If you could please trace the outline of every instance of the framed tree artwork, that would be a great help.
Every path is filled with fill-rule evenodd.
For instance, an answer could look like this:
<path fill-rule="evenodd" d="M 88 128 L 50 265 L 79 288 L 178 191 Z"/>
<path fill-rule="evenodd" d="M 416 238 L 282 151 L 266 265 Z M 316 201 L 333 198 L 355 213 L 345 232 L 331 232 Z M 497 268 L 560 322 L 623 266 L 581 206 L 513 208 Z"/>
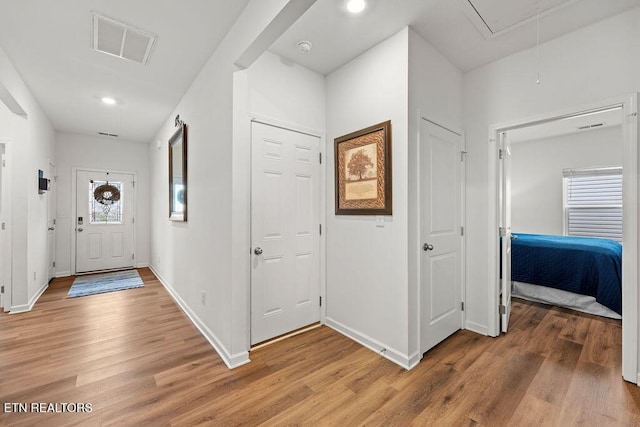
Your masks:
<path fill-rule="evenodd" d="M 391 121 L 387 121 L 334 139 L 335 149 L 335 215 L 392 215 L 391 137 Z"/>

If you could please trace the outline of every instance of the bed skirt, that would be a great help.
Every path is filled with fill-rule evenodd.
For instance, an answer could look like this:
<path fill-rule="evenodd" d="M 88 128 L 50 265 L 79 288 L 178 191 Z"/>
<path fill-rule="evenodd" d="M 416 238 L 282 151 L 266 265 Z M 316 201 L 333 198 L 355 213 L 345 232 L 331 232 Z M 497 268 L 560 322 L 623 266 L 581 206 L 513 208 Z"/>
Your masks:
<path fill-rule="evenodd" d="M 619 314 L 596 301 L 594 297 L 578 294 L 564 290 L 556 289 L 538 285 L 514 281 L 511 296 L 545 304 L 555 305 L 587 313 L 615 319 L 622 319 Z"/>

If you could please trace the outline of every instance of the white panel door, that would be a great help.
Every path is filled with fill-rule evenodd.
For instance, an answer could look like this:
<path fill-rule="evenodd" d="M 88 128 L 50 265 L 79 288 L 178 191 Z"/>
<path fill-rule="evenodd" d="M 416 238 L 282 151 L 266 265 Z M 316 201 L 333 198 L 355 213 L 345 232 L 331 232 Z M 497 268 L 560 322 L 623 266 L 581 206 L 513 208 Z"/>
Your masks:
<path fill-rule="evenodd" d="M 134 232 L 134 214 L 135 210 L 133 193 L 134 175 L 78 170 L 76 176 L 76 197 L 77 205 L 75 222 L 76 244 L 76 273 L 105 270 L 129 268 L 134 266 L 133 240 Z M 115 190 L 103 191 L 113 186 Z"/>
<path fill-rule="evenodd" d="M 316 322 L 320 320 L 319 297 L 319 147 L 319 138 L 264 124 L 252 123 L 252 231 L 251 324 L 251 343 L 255 344 Z"/>
<path fill-rule="evenodd" d="M 426 120 L 421 121 L 419 153 L 420 157 L 420 229 L 422 248 L 415 248 L 421 251 L 420 270 L 421 302 L 421 352 L 425 352 L 461 328 L 462 324 L 461 292 L 462 262 L 461 210 L 462 172 L 461 137 Z"/>
<path fill-rule="evenodd" d="M 500 134 L 500 190 L 499 192 L 500 214 L 501 258 L 501 281 L 499 302 L 499 306 L 501 317 L 501 332 L 507 332 L 511 309 L 511 240 L 517 236 L 512 236 L 511 229 L 511 182 L 510 178 L 511 174 L 510 170 L 511 166 L 511 152 L 506 134 L 504 132 Z"/>
<path fill-rule="evenodd" d="M 48 280 L 51 280 L 55 274 L 55 238 L 56 216 L 56 166 L 49 162 L 49 167 L 48 176 L 51 181 L 49 190 L 47 193 L 47 246 Z"/>
<path fill-rule="evenodd" d="M 11 265 L 12 260 L 11 241 L 9 231 L 7 226 L 7 222 L 10 217 L 9 202 L 9 174 L 7 168 L 8 161 L 6 151 L 6 144 L 0 144 L 0 286 L 5 286 L 5 291 L 0 299 L 0 304 L 2 311 L 6 312 L 10 311 L 12 290 Z"/>

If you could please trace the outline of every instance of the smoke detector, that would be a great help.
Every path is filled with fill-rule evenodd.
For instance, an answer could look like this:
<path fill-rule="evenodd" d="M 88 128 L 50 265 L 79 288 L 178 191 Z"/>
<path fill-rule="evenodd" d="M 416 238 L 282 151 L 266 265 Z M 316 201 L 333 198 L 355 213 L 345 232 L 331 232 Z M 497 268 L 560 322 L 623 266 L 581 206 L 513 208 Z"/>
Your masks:
<path fill-rule="evenodd" d="M 92 35 L 91 48 L 99 52 L 147 65 L 151 53 L 157 39 L 156 35 L 152 34 L 116 20 L 99 14 L 95 12 L 91 12 Z"/>
<path fill-rule="evenodd" d="M 298 41 L 297 46 L 298 50 L 302 53 L 305 54 L 311 51 L 312 47 L 312 43 L 308 41 L 304 40 L 299 42 Z"/>

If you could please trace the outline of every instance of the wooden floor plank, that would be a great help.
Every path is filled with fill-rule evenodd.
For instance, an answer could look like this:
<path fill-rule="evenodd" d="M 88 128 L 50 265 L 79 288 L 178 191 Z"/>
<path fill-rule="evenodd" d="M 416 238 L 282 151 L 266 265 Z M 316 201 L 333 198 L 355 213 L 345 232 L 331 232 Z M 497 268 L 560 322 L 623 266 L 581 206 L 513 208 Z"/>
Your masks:
<path fill-rule="evenodd" d="M 621 321 L 514 299 L 510 332 L 495 339 L 461 330 L 428 352 L 414 369 L 409 372 L 325 326 L 251 352 L 252 363 L 230 371 L 175 303 L 149 269 L 139 269 L 146 286 L 136 289 L 78 298 L 65 297 L 74 278 L 55 279 L 31 312 L 17 315 L 0 314 L 0 402 L 75 402 L 92 403 L 92 413 L 0 413 L 0 426 L 97 426 L 288 425 L 382 425 L 386 426 L 471 425 L 509 426 L 514 425 L 640 425 L 640 388 L 621 380 Z"/>

